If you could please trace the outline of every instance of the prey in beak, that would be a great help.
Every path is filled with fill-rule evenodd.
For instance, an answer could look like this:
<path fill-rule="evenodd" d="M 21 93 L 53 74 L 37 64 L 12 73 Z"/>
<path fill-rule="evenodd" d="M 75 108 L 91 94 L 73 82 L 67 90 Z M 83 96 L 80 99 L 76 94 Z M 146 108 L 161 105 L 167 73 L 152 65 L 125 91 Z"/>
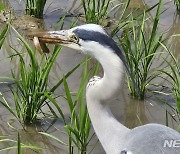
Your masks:
<path fill-rule="evenodd" d="M 59 31 L 55 31 L 39 32 L 33 33 L 26 35 L 29 36 L 31 38 L 33 38 L 33 42 L 35 46 L 40 53 L 44 52 L 45 53 L 49 53 L 49 49 L 47 48 L 46 43 L 53 44 L 57 44 L 65 46 L 67 46 L 71 44 L 79 44 L 79 39 L 75 34 L 68 30 L 63 30 Z"/>

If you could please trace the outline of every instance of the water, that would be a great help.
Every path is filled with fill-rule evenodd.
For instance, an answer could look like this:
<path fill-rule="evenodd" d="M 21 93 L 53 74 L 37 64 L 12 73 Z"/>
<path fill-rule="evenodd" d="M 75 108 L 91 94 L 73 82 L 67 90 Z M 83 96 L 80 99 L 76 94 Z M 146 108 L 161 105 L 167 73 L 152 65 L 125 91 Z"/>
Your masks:
<path fill-rule="evenodd" d="M 17 131 L 8 126 L 11 125 L 19 130 L 23 143 L 30 143 L 36 146 L 44 148 L 38 152 L 44 154 L 68 154 L 68 148 L 54 140 L 42 135 L 37 132 L 40 131 L 44 131 L 56 136 L 68 144 L 68 137 L 64 130 L 62 120 L 48 118 L 43 120 L 43 122 L 35 127 L 29 127 L 25 132 L 14 117 L 10 115 L 8 111 L 0 104 L 0 135 L 7 135 L 8 138 L 17 139 Z M 123 90 L 121 93 L 116 99 L 111 101 L 110 106 L 116 118 L 125 125 L 130 128 L 148 123 L 156 123 L 165 124 L 165 106 L 156 100 L 154 96 L 149 95 L 145 101 L 139 101 L 130 99 L 126 85 L 125 84 Z M 77 13 L 81 12 L 81 7 L 78 0 L 53 0 L 48 2 L 45 10 L 46 14 L 43 21 L 46 29 L 53 29 L 59 18 L 61 16 L 66 12 L 77 14 Z M 63 49 L 53 67 L 50 78 L 50 84 L 52 85 L 67 72 L 84 59 L 84 56 L 79 53 L 68 48 L 63 48 Z M 17 51 L 22 51 L 25 49 L 21 45 L 12 31 L 11 31 L 8 36 L 0 53 L 0 76 L 11 76 L 10 69 L 12 68 L 18 75 L 18 59 L 14 58 L 10 63 L 10 58 L 5 58 L 13 54 L 9 44 L 19 50 Z M 180 17 L 176 15 L 173 3 L 167 0 L 163 3 L 165 4 L 163 9 L 168 9 L 161 15 L 160 26 L 160 31 L 165 32 L 167 36 L 179 33 L 180 31 Z M 72 74 L 68 79 L 68 83 L 72 92 L 76 92 L 81 81 L 80 79 L 82 72 L 82 68 L 80 68 Z M 133 9 L 139 8 L 141 11 L 144 7 L 144 4 L 148 8 L 159 1 L 145 0 L 147 1 L 139 0 L 135 0 L 129 5 Z M 9 0 L 9 2 L 1 0 L 1 1 L 14 8 L 16 14 L 21 15 L 23 14 L 24 6 L 23 2 L 19 4 L 19 0 Z M 9 81 L 5 84 L 0 84 L 0 91 L 4 93 L 8 101 L 13 103 L 12 97 L 8 87 L 11 81 L 7 79 L 1 79 L 1 81 Z M 176 55 L 180 56 L 179 45 L 180 47 L 179 37 L 174 37 L 168 41 L 168 45 L 171 46 Z M 59 98 L 58 101 L 64 112 L 67 117 L 69 116 L 69 112 L 67 102 L 63 98 Z M 91 154 L 105 154 L 99 142 Z M 10 154 L 15 153 L 16 150 L 1 151 L 2 154 Z M 97 140 L 95 136 L 90 144 L 89 150 L 93 147 Z M 56 91 L 56 93 L 60 94 L 64 92 L 63 88 L 59 87 Z M 26 154 L 33 154 L 37 151 L 26 149 Z M 65 22 L 65 27 L 71 22 L 72 18 L 67 18 Z M 11 145 L 10 143 L 1 143 L 0 147 L 7 147 Z M 170 127 L 176 128 L 176 124 L 170 120 L 169 123 Z M 155 14 L 155 10 L 150 13 L 153 17 Z M 163 96 L 168 100 L 172 102 L 171 98 Z M 116 19 L 119 15 L 116 11 L 115 15 Z M 158 66 L 163 62 L 160 62 L 154 65 Z M 93 127 L 90 133 L 93 134 Z M 121 1 L 116 0 L 116 4 Z M 48 109 L 44 108 L 45 112 Z"/>

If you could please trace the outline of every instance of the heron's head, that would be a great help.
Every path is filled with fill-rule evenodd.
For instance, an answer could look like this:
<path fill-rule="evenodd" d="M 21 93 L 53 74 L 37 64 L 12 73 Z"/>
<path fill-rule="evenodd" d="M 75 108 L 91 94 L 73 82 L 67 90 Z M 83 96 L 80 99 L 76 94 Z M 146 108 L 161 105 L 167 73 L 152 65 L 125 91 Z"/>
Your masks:
<path fill-rule="evenodd" d="M 109 37 L 107 33 L 100 25 L 92 24 L 87 24 L 79 26 L 70 29 L 68 30 L 52 31 L 36 34 L 34 35 L 39 38 L 39 40 L 45 43 L 49 43 L 58 44 L 77 50 L 81 51 L 83 53 L 88 54 L 92 56 L 97 58 L 103 54 L 110 53 L 118 53 L 120 50 L 116 44 L 111 37 Z"/>

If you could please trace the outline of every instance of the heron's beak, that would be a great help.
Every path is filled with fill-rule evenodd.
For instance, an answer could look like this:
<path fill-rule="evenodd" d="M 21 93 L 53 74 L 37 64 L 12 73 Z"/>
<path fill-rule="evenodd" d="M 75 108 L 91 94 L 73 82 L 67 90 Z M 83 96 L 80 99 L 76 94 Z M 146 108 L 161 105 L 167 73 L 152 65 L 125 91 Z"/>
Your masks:
<path fill-rule="evenodd" d="M 59 31 L 51 31 L 43 32 L 39 32 L 28 34 L 26 35 L 33 39 L 33 41 L 36 47 L 40 52 L 41 49 L 41 52 L 49 52 L 48 48 L 46 47 L 45 43 L 55 44 L 66 45 L 64 44 L 69 44 L 73 42 L 72 38 L 69 36 L 68 31 L 69 30 L 63 30 Z"/>
<path fill-rule="evenodd" d="M 40 41 L 45 43 L 60 44 L 67 44 L 72 42 L 72 41 L 68 34 L 68 30 L 62 30 L 60 31 L 54 31 L 40 32 L 32 34 L 33 36 L 38 38 L 39 40 Z"/>

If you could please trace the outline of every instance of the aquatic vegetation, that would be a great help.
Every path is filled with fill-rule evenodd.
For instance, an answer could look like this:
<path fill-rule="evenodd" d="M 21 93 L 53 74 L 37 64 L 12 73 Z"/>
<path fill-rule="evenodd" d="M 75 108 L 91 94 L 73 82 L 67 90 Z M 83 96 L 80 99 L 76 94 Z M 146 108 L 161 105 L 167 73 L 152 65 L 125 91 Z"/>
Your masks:
<path fill-rule="evenodd" d="M 22 154 L 22 147 L 21 143 L 20 134 L 18 132 L 18 140 L 17 144 L 18 148 L 18 154 Z"/>
<path fill-rule="evenodd" d="M 86 154 L 87 152 L 87 147 L 92 137 L 89 138 L 90 134 L 91 122 L 88 113 L 85 101 L 85 85 L 88 79 L 89 75 L 87 67 L 88 61 L 88 59 L 86 58 L 84 66 L 84 70 L 83 72 L 81 86 L 80 84 L 79 89 L 76 95 L 76 97 L 75 101 L 73 101 L 67 82 L 65 78 L 64 79 L 64 85 L 66 96 L 71 114 L 71 117 L 70 124 L 66 124 L 65 128 L 69 136 L 69 153 L 71 154 L 75 153 L 73 151 L 73 145 L 75 144 L 78 149 L 79 152 L 78 153 L 82 154 Z"/>
<path fill-rule="evenodd" d="M 3 29 L 0 35 L 0 50 L 3 44 L 9 29 L 9 25 L 7 24 Z"/>
<path fill-rule="evenodd" d="M 113 4 L 113 0 L 91 0 L 85 1 L 87 0 L 81 0 L 84 12 L 85 20 L 86 23 L 92 23 L 99 24 L 105 27 L 107 26 L 107 27 L 113 23 L 113 26 L 116 26 L 112 32 L 111 33 L 112 37 L 113 36 L 124 26 L 121 25 L 126 25 L 128 22 L 127 17 L 132 13 L 127 14 L 128 7 L 130 2 L 130 0 L 125 0 L 127 1 L 116 4 Z M 118 21 L 111 19 L 108 15 L 114 11 L 116 10 L 121 11 L 120 16 Z"/>
<path fill-rule="evenodd" d="M 47 133 L 41 132 L 40 133 L 53 139 L 59 142 L 59 143 L 69 147 L 69 154 L 73 154 L 76 148 L 78 149 L 78 153 L 81 154 L 86 154 L 87 152 L 87 148 L 90 142 L 94 135 L 95 134 L 90 135 L 91 122 L 88 113 L 85 101 L 85 86 L 90 75 L 91 73 L 91 75 L 97 72 L 98 70 L 97 64 L 95 69 L 91 71 L 88 71 L 88 63 L 89 59 L 87 57 L 84 62 L 83 60 L 84 68 L 81 83 L 77 92 L 75 95 L 75 99 L 73 99 L 73 96 L 69 88 L 69 86 L 65 77 L 63 79 L 64 86 L 65 92 L 65 97 L 67 101 L 69 107 L 70 113 L 70 121 L 69 123 L 69 119 L 64 121 L 65 127 L 65 129 L 69 137 L 69 143 L 67 144 L 63 141 L 55 136 L 52 135 Z M 61 118 L 64 118 L 64 114 L 63 117 Z"/>
<path fill-rule="evenodd" d="M 127 80 L 129 89 L 132 97 L 135 98 L 140 99 L 144 99 L 146 90 L 147 90 L 147 86 L 151 83 L 150 82 L 158 75 L 152 71 L 152 64 L 160 46 L 160 42 L 164 42 L 162 34 L 158 34 L 158 25 L 159 19 L 161 12 L 162 1 L 160 1 L 158 7 L 151 32 L 147 32 L 145 28 L 146 18 L 146 16 L 145 12 L 140 22 L 137 20 L 132 19 L 131 24 L 129 24 L 129 29 L 127 26 L 123 33 L 121 38 L 119 40 L 125 54 L 128 70 L 129 68 L 129 74 Z"/>
<path fill-rule="evenodd" d="M 151 11 L 156 7 L 157 7 L 159 3 L 156 4 L 147 9 L 145 8 L 143 12 L 139 14 L 134 16 L 134 14 L 137 14 L 133 11 L 130 11 L 129 13 L 129 7 L 128 9 L 131 0 L 126 0 L 124 4 L 123 2 L 120 8 L 120 10 L 122 10 L 120 14 L 120 16 L 118 20 L 118 22 L 115 26 L 111 32 L 111 36 L 114 37 L 119 31 L 123 31 L 123 29 L 124 29 L 130 25 L 131 25 L 132 20 L 131 16 L 132 18 L 132 15 L 134 20 L 138 20 L 142 19 L 141 17 L 144 13 L 144 12 L 148 14 Z"/>
<path fill-rule="evenodd" d="M 69 142 L 68 144 L 61 140 L 61 136 L 52 136 L 51 133 L 39 132 L 42 134 L 55 140 L 69 148 L 69 154 L 78 153 L 82 154 L 91 153 L 89 145 L 92 143 L 90 142 L 94 135 L 90 133 L 91 123 L 87 110 L 85 99 L 85 86 L 90 76 L 98 72 L 99 64 L 96 65 L 95 70 L 87 69 L 89 58 L 77 65 L 63 77 L 51 88 L 49 84 L 49 76 L 54 63 L 61 50 L 61 46 L 55 46 L 54 51 L 49 55 L 40 55 L 33 49 L 30 46 L 24 38 L 14 29 L 17 34 L 21 44 L 25 47 L 26 57 L 15 48 L 14 43 L 11 47 L 15 54 L 9 58 L 16 58 L 19 63 L 20 73 L 18 77 L 12 69 L 12 79 L 14 83 L 11 90 L 14 102 L 12 107 L 0 91 L 0 103 L 8 109 L 11 114 L 15 116 L 22 125 L 22 126 L 34 123 L 43 116 L 47 116 L 60 117 L 64 123 L 64 128 L 68 135 Z M 122 37 L 118 38 L 117 42 L 121 45 L 126 57 L 129 74 L 127 74 L 127 82 L 132 98 L 144 99 L 148 88 L 152 80 L 153 80 L 160 75 L 166 76 L 165 83 L 167 83 L 172 90 L 172 93 L 168 94 L 174 98 L 176 105 L 174 103 L 170 104 L 164 100 L 158 100 L 167 104 L 166 117 L 166 124 L 170 123 L 171 119 L 175 120 L 179 125 L 180 121 L 180 62 L 165 44 L 163 34 L 158 33 L 158 28 L 161 11 L 161 0 L 157 11 L 155 19 L 150 19 L 147 13 L 159 5 L 157 4 L 143 11 L 143 14 L 134 17 L 132 12 L 128 9 L 130 0 L 119 3 L 119 5 L 113 6 L 113 0 L 81 0 L 84 12 L 86 23 L 93 23 L 102 24 L 103 21 L 107 19 L 114 21 L 117 19 L 109 18 L 108 16 L 110 12 L 119 7 L 120 13 L 119 19 L 114 26 L 116 26 L 111 32 L 111 36 L 115 37 L 122 31 Z M 26 145 L 22 143 L 20 134 L 18 134 L 17 140 L 9 139 L 5 137 L 0 137 L 0 142 L 8 142 L 9 147 L 1 148 L 0 151 L 12 149 L 17 149 L 17 153 L 19 154 L 23 153 L 23 149 L 41 150 L 41 148 L 31 145 Z M 39 18 L 43 18 L 43 10 L 47 0 L 26 0 L 26 14 L 38 17 Z M 82 65 L 84 65 L 84 69 L 82 75 L 82 81 L 78 88 L 77 93 L 72 93 L 68 83 L 67 78 Z M 169 59 L 164 58 L 164 62 L 167 66 L 161 70 L 152 67 L 153 63 L 156 62 L 156 58 L 161 54 L 158 49 L 163 48 L 172 57 Z M 63 113 L 63 108 L 60 107 L 55 97 L 62 97 L 66 99 L 69 109 L 70 114 L 68 118 Z M 0 48 L 1 48 L 5 39 L 9 29 L 9 25 L 6 24 L 0 35 Z M 64 87 L 65 94 L 60 95 L 56 95 L 55 91 L 59 86 Z M 153 24 L 149 32 L 146 28 L 149 18 Z M 178 10 L 180 10 L 180 0 L 174 0 Z M 41 109 L 45 106 L 48 106 L 50 112 L 46 112 Z M 55 28 L 61 29 L 63 25 L 60 21 Z M 0 10 L 4 8 L 4 6 L 0 4 Z M 66 15 L 62 16 L 63 21 Z M 28 57 L 28 63 L 26 59 L 24 59 Z M 72 27 L 74 26 L 72 22 Z"/>
<path fill-rule="evenodd" d="M 87 23 L 94 23 L 99 24 L 105 19 L 106 19 L 109 12 L 108 9 L 111 2 L 111 0 L 81 0 L 81 1 L 84 11 L 86 22 Z"/>
<path fill-rule="evenodd" d="M 48 80 L 50 71 L 57 56 L 61 51 L 61 47 L 59 46 L 55 46 L 53 53 L 49 58 L 48 56 L 45 62 L 45 55 L 41 56 L 40 60 L 35 56 L 37 56 L 37 52 L 36 52 L 32 49 L 30 47 L 23 37 L 13 28 L 14 30 L 17 34 L 19 38 L 26 48 L 30 62 L 31 63 L 27 64 L 23 57 L 18 51 L 14 49 L 19 59 L 20 74 L 20 78 L 15 76 L 15 75 L 12 70 L 12 77 L 15 84 L 14 88 L 12 89 L 11 89 L 14 99 L 15 106 L 15 110 L 11 108 L 7 101 L 4 99 L 2 103 L 18 120 L 22 125 L 25 124 L 29 124 L 33 123 L 37 121 L 37 117 L 40 112 L 42 113 L 42 112 L 41 108 L 45 105 L 47 105 L 54 116 L 56 116 L 55 112 L 51 106 L 54 105 L 57 110 L 62 114 L 61 110 L 56 102 L 52 102 L 52 104 L 46 102 L 47 99 L 51 99 L 53 93 L 63 81 L 63 79 L 61 79 L 50 89 L 48 89 Z M 77 69 L 80 65 L 81 64 L 79 64 L 69 72 L 65 75 L 67 77 Z"/>
<path fill-rule="evenodd" d="M 7 24 L 3 29 L 0 35 L 0 49 L 1 49 L 4 42 L 9 29 L 9 25 Z M 0 96 L 2 96 L 2 94 L 0 91 Z M 0 101 L 1 104 L 3 101 Z M 0 84 L 2 83 L 1 81 Z"/>
<path fill-rule="evenodd" d="M 21 140 L 19 132 L 18 133 L 17 140 L 12 139 L 8 138 L 6 137 L 8 136 L 0 136 L 0 141 L 2 146 L 2 143 L 5 143 L 5 145 L 8 144 L 6 145 L 10 144 L 11 145 L 7 147 L 3 147 L 3 149 L 1 146 L 0 152 L 8 151 L 9 150 L 13 149 L 17 149 L 17 154 L 22 154 L 23 149 L 30 149 L 34 151 L 42 150 L 43 149 L 34 145 L 26 144 L 22 143 Z"/>
<path fill-rule="evenodd" d="M 159 70 L 162 72 L 167 75 L 170 79 L 171 80 L 168 80 L 172 87 L 172 92 L 176 102 L 176 105 L 179 116 L 180 114 L 180 63 L 179 59 L 176 58 L 172 51 L 163 44 L 161 44 L 167 52 L 168 52 L 172 59 L 171 60 L 173 61 L 168 61 L 165 59 L 163 60 L 167 63 L 168 67 L 166 68 L 163 69 L 165 70 Z"/>
<path fill-rule="evenodd" d="M 32 15 L 38 18 L 43 18 L 43 13 L 45 5 L 47 0 L 27 0 L 25 1 L 26 5 L 26 14 L 28 15 Z"/>
<path fill-rule="evenodd" d="M 51 68 L 57 56 L 60 52 L 61 51 L 61 47 L 56 46 L 53 53 L 51 57 L 49 57 L 45 63 L 44 65 L 43 62 L 45 56 L 42 56 L 39 61 L 36 56 L 37 56 L 37 52 L 33 51 L 24 39 L 19 35 L 20 40 L 21 40 L 26 48 L 28 55 L 30 59 L 30 64 L 25 65 L 27 64 L 26 63 L 23 57 L 19 52 L 15 50 L 15 51 L 19 58 L 20 70 L 20 79 L 16 77 L 12 70 L 12 76 L 15 83 L 15 88 L 11 90 L 13 94 L 16 110 L 16 116 L 18 120 L 22 123 L 29 124 L 34 122 L 37 120 L 37 116 L 42 107 L 46 104 L 45 99 L 46 95 L 51 95 L 51 93 L 48 89 L 48 79 Z"/>

